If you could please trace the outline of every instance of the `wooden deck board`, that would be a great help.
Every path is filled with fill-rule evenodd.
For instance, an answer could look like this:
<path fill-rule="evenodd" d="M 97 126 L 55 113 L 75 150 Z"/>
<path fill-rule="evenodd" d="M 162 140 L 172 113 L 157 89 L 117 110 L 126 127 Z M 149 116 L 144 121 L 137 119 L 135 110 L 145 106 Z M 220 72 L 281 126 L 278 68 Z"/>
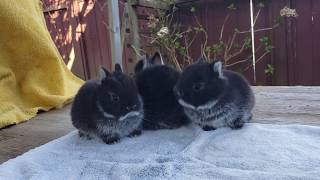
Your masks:
<path fill-rule="evenodd" d="M 254 87 L 256 95 L 256 105 L 254 111 L 254 115 L 253 122 L 258 123 L 287 124 L 291 124 L 294 123 L 299 124 L 320 126 L 320 87 Z M 14 126 L 0 130 L 0 164 L 25 152 L 62 136 L 75 129 L 71 126 L 70 115 L 70 105 L 62 109 L 61 109 L 39 114 L 38 116 L 27 122 Z"/>
<path fill-rule="evenodd" d="M 293 123 L 309 125 L 315 125 L 320 126 L 320 87 L 255 87 L 256 101 L 256 105 L 254 111 L 254 115 L 253 122 L 262 123 L 285 124 L 291 124 Z"/>
<path fill-rule="evenodd" d="M 55 110 L 48 112 L 39 114 L 38 116 L 24 123 L 14 126 L 13 126 L 0 130 L 0 163 L 17 156 L 29 150 L 39 146 L 48 142 L 52 140 L 60 137 L 68 133 L 74 129 L 71 124 L 69 112 L 71 106 L 69 105 L 62 109 Z"/>

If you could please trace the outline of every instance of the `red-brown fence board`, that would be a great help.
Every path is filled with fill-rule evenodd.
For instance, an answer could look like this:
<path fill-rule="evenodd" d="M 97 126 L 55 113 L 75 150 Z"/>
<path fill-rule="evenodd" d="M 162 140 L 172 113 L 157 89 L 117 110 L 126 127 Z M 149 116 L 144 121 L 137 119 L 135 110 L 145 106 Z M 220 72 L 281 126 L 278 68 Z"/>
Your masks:
<path fill-rule="evenodd" d="M 320 85 L 320 1 L 314 0 L 312 6 L 313 6 L 312 17 L 312 23 L 313 27 L 312 32 L 312 36 L 313 58 L 312 56 L 313 62 L 312 70 L 313 74 L 313 84 L 311 85 Z"/>
<path fill-rule="evenodd" d="M 255 28 L 269 27 L 273 24 L 281 9 L 285 6 L 297 9 L 299 16 L 297 19 L 285 19 L 282 25 L 273 31 L 256 33 L 256 43 L 258 43 L 260 37 L 267 36 L 271 38 L 272 43 L 275 47 L 272 53 L 265 57 L 261 62 L 257 64 L 257 85 L 320 85 L 320 5 L 320 0 L 270 0 L 265 2 L 265 6 L 257 23 Z M 47 12 L 45 14 L 48 28 L 55 43 L 63 58 L 67 64 L 70 60 L 70 55 L 73 49 L 75 57 L 75 61 L 72 67 L 72 71 L 81 78 L 86 79 L 92 78 L 96 75 L 97 67 L 101 65 L 111 69 L 111 58 L 109 30 L 106 25 L 108 22 L 107 11 L 108 7 L 102 5 L 107 1 L 103 0 L 43 0 L 45 8 L 53 4 L 57 5 L 62 4 L 68 8 Z M 214 43 L 219 39 L 221 26 L 228 11 L 227 7 L 231 1 L 220 1 L 220 3 L 213 3 L 213 1 L 207 0 L 207 3 L 196 4 L 196 15 L 207 30 L 209 34 L 209 43 Z M 238 8 L 236 11 L 232 12 L 229 21 L 226 25 L 225 29 L 224 38 L 230 37 L 236 27 L 241 30 L 249 30 L 250 24 L 249 1 L 233 1 Z M 141 42 L 142 47 L 149 48 L 144 46 L 146 38 L 142 37 L 147 32 L 146 22 L 145 18 L 155 10 L 149 8 L 136 6 L 136 10 L 139 18 L 139 26 L 142 41 Z M 185 28 L 197 25 L 190 11 L 190 7 L 184 7 L 179 8 L 177 16 L 177 22 L 181 23 Z M 134 54 L 130 48 L 125 45 L 124 54 L 124 69 L 128 72 L 132 71 L 134 64 L 132 61 Z M 191 54 L 195 59 L 199 57 L 200 53 L 200 45 L 205 37 L 200 35 L 191 48 L 192 50 Z M 268 63 L 276 67 L 273 76 L 267 76 L 264 71 Z M 243 74 L 253 83 L 253 76 L 252 67 Z M 119 2 L 120 10 L 121 19 L 123 15 L 123 0 Z M 238 43 L 251 34 L 241 35 L 237 41 Z M 248 63 L 231 68 L 237 70 L 247 66 Z M 240 59 L 248 57 L 249 51 L 239 57 Z M 236 61 L 238 59 L 234 59 L 230 61 Z"/>
<path fill-rule="evenodd" d="M 257 29 L 265 27 L 270 27 L 274 24 L 276 17 L 280 15 L 280 11 L 285 5 L 298 11 L 299 17 L 295 19 L 291 18 L 286 19 L 281 26 L 272 31 L 255 33 L 256 37 L 256 44 L 258 44 L 260 38 L 264 36 L 270 37 L 275 48 L 272 53 L 268 55 L 256 65 L 257 71 L 257 85 L 320 85 L 320 52 L 319 53 L 320 45 L 320 36 L 318 32 L 320 32 L 320 1 L 314 0 L 271 0 L 265 2 L 265 6 L 262 11 L 258 21 L 255 27 Z M 199 17 L 199 21 L 205 26 L 209 34 L 209 44 L 216 43 L 220 35 L 220 30 L 224 19 L 227 14 L 227 7 L 231 2 L 213 3 L 207 2 L 195 6 L 197 11 L 195 15 Z M 249 1 L 234 1 L 235 5 L 237 9 L 229 20 L 225 28 L 225 36 L 232 36 L 233 29 L 237 27 L 240 30 L 246 30 L 250 28 Z M 189 5 L 178 12 L 178 21 L 187 26 L 193 23 L 192 12 L 191 14 Z M 202 38 L 192 46 L 192 54 L 195 59 L 200 55 L 200 44 L 203 43 Z M 273 76 L 267 76 L 264 71 L 268 64 L 272 64 L 275 68 Z M 253 73 L 251 69 L 243 73 L 253 83 Z M 247 65 L 242 65 L 232 68 L 234 71 Z M 241 57 L 233 60 L 240 60 L 246 56 Z M 242 41 L 244 36 L 237 41 Z"/>
<path fill-rule="evenodd" d="M 53 40 L 57 47 L 66 64 L 71 60 L 73 53 L 75 59 L 71 70 L 78 76 L 83 79 L 89 79 L 96 76 L 97 68 L 101 65 L 111 70 L 111 61 L 109 32 L 107 28 L 108 20 L 106 16 L 107 12 L 107 6 L 102 5 L 107 1 L 101 0 L 97 1 L 91 0 L 43 0 L 44 10 L 48 9 L 48 7 L 56 7 L 59 5 L 66 6 L 66 8 L 60 9 L 53 8 L 48 12 L 44 12 L 45 14 L 47 25 Z"/>
<path fill-rule="evenodd" d="M 274 43 L 275 48 L 271 54 L 271 60 L 273 65 L 277 68 L 274 73 L 274 76 L 272 76 L 272 84 L 277 85 L 289 85 L 288 70 L 287 53 L 285 50 L 287 49 L 287 45 L 286 40 L 287 39 L 286 32 L 286 27 L 287 26 L 283 25 L 271 32 L 271 37 L 273 45 Z M 270 3 L 270 18 L 269 23 L 273 23 L 275 17 L 279 15 L 279 10 L 285 6 L 286 5 L 285 1 L 281 0 L 277 1 L 279 2 L 274 3 L 274 2 Z"/>
<path fill-rule="evenodd" d="M 295 70 L 296 76 L 295 83 L 299 85 L 305 85 L 312 84 L 312 79 L 313 63 L 312 56 L 313 52 L 312 44 L 313 40 L 312 33 L 312 10 L 313 12 L 312 3 L 314 1 L 300 1 L 298 0 L 294 2 L 295 6 L 295 7 L 298 12 L 304 12 L 299 14 L 299 18 L 297 18 L 296 23 L 297 21 L 296 30 L 296 47 L 295 51 L 297 52 L 297 56 L 295 64 L 296 64 L 295 67 L 294 72 Z"/>

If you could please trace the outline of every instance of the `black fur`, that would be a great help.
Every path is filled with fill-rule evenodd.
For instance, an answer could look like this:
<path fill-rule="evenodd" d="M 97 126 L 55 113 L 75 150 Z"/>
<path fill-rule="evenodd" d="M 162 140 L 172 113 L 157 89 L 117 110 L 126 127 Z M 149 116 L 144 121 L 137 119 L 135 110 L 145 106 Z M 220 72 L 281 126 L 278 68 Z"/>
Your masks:
<path fill-rule="evenodd" d="M 135 131 L 140 130 L 143 116 L 142 103 L 138 96 L 138 91 L 134 81 L 132 78 L 122 73 L 120 65 L 116 65 L 115 72 L 111 74 L 106 69 L 102 68 L 100 70 L 100 76 L 98 80 L 91 80 L 85 83 L 80 89 L 75 97 L 71 111 L 72 123 L 79 131 L 80 136 L 88 137 L 97 136 L 101 138 L 104 142 L 108 144 L 116 142 L 122 137 L 126 136 Z M 139 112 L 125 118 L 122 118 L 130 112 Z"/>
<path fill-rule="evenodd" d="M 144 129 L 169 129 L 178 128 L 188 123 L 188 120 L 184 113 L 181 105 L 177 101 L 173 92 L 173 88 L 177 81 L 180 75 L 180 73 L 169 66 L 156 64 L 155 62 L 160 60 L 160 56 L 157 52 L 151 59 L 146 60 L 141 60 L 136 66 L 136 72 L 135 77 L 139 92 L 142 96 L 144 107 L 144 118 L 143 125 Z"/>
<path fill-rule="evenodd" d="M 202 126 L 204 130 L 212 130 L 224 126 L 228 126 L 234 129 L 242 128 L 243 124 L 251 119 L 251 112 L 254 105 L 254 95 L 247 81 L 240 75 L 231 71 L 221 69 L 221 62 L 216 62 L 210 63 L 200 62 L 187 67 L 184 71 L 175 88 L 175 93 L 179 100 L 179 101 L 184 107 L 185 112 L 190 119 L 192 121 Z"/>
<path fill-rule="evenodd" d="M 139 60 L 135 66 L 134 71 L 136 73 L 137 73 L 141 71 L 142 71 L 144 64 L 144 60 L 140 60 L 140 62 Z"/>
<path fill-rule="evenodd" d="M 181 77 L 178 82 L 177 87 L 179 90 L 180 94 L 177 94 L 179 98 L 183 98 L 183 100 L 197 107 L 217 98 L 225 91 L 226 86 L 226 82 L 222 79 L 218 78 L 219 77 L 218 73 L 214 72 L 211 67 L 211 66 L 206 63 L 197 63 L 187 67 L 183 72 Z M 197 88 L 200 88 L 199 91 L 196 91 Z"/>

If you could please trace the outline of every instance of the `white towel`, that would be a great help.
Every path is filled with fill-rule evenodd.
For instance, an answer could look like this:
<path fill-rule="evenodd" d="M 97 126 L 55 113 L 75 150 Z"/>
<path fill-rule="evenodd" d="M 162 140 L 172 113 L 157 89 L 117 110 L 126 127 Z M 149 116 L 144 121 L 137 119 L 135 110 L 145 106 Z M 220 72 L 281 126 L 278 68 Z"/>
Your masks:
<path fill-rule="evenodd" d="M 146 131 L 139 137 L 122 139 L 117 145 L 107 145 L 99 140 L 84 140 L 79 138 L 77 132 L 73 132 L 63 137 L 48 143 L 0 165 L 0 179 L 8 180 L 15 179 L 57 180 L 100 179 L 242 179 L 247 180 L 268 179 L 320 179 L 320 127 L 297 125 L 274 125 L 248 124 L 240 130 L 232 130 L 228 128 L 224 128 L 213 131 L 206 132 L 195 126 L 186 127 L 175 130 Z"/>

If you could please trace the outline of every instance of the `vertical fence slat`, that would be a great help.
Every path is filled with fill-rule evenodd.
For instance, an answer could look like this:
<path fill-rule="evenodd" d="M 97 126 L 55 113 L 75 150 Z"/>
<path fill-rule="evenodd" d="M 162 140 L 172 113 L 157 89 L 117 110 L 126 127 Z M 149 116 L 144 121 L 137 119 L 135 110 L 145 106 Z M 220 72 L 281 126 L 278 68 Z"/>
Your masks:
<path fill-rule="evenodd" d="M 273 63 L 275 69 L 274 74 L 272 78 L 272 85 L 289 85 L 288 68 L 288 55 L 287 44 L 286 27 L 286 23 L 282 23 L 272 34 L 272 42 L 275 47 L 275 48 L 272 53 L 272 65 Z M 278 17 L 276 16 L 280 16 L 280 11 L 286 4 L 285 0 L 274 0 L 269 4 L 273 7 L 270 8 L 271 14 L 272 19 L 269 20 L 272 22 Z"/>
<path fill-rule="evenodd" d="M 286 46 L 287 53 L 288 71 L 288 79 L 289 77 L 288 84 L 290 85 L 294 85 L 295 83 L 295 67 L 296 55 L 295 51 L 296 47 L 295 35 L 296 31 L 295 21 L 292 21 L 287 19 L 285 20 L 286 26 L 286 41 L 287 39 Z M 292 0 L 286 0 L 286 4 L 289 8 L 293 8 L 293 5 Z"/>
<path fill-rule="evenodd" d="M 313 0 L 313 5 L 312 14 L 313 18 L 312 31 L 313 51 L 313 58 L 312 56 L 313 62 L 312 60 L 313 66 L 312 64 L 313 70 L 313 84 L 311 85 L 320 85 L 320 1 L 318 0 Z"/>
<path fill-rule="evenodd" d="M 296 80 L 295 84 L 298 85 L 311 85 L 312 83 L 312 43 L 313 39 L 312 34 L 312 23 L 311 19 L 312 15 L 312 1 L 310 0 L 306 0 L 302 1 L 300 0 L 296 0 L 295 3 L 295 7 L 299 13 L 300 12 L 301 12 L 297 20 L 296 26 L 297 30 L 296 37 L 296 49 L 295 49 L 297 57 L 296 60 L 295 72 L 296 76 Z"/>

